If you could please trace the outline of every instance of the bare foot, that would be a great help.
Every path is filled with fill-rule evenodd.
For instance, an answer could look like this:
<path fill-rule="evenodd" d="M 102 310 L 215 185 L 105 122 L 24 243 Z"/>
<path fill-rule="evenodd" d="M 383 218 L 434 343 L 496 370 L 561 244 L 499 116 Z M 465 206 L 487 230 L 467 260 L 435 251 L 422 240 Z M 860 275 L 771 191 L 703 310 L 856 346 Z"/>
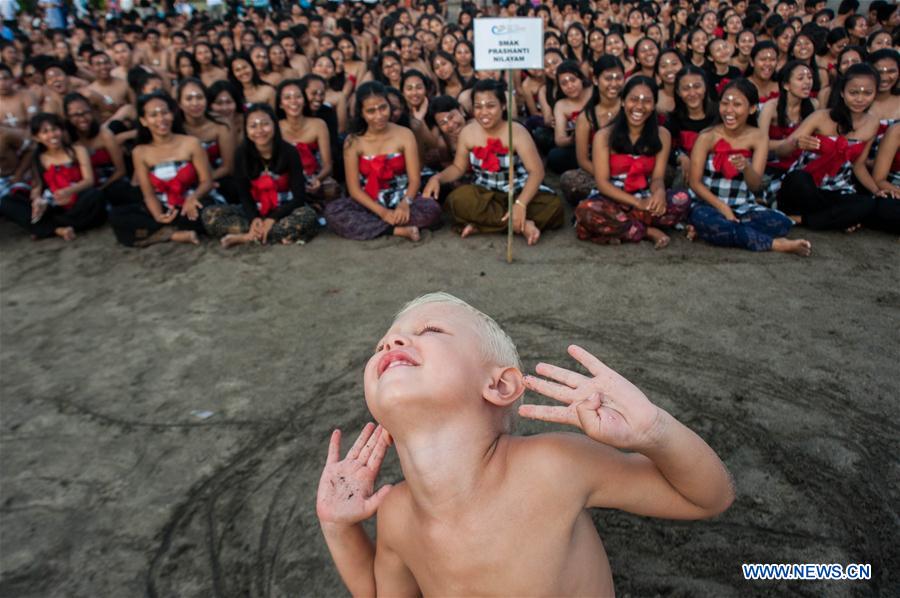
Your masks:
<path fill-rule="evenodd" d="M 220 245 L 225 249 L 235 246 L 249 243 L 252 241 L 252 237 L 248 234 L 227 234 L 220 239 Z"/>
<path fill-rule="evenodd" d="M 774 251 L 786 253 L 791 253 L 805 257 L 811 255 L 811 243 L 804 239 L 795 239 L 780 238 L 773 241 L 772 250 Z"/>
<path fill-rule="evenodd" d="M 173 233 L 172 234 L 170 240 L 173 242 L 191 244 L 195 245 L 199 245 L 199 239 L 195 231 L 178 231 Z"/>
<path fill-rule="evenodd" d="M 528 245 L 531 246 L 535 245 L 538 241 L 541 235 L 541 232 L 532 220 L 526 220 L 523 232 L 523 236 L 524 236 Z"/>
<path fill-rule="evenodd" d="M 479 232 L 475 226 L 471 224 L 467 224 L 461 231 L 461 238 L 466 238 Z"/>
<path fill-rule="evenodd" d="M 66 241 L 71 241 L 75 239 L 76 235 L 74 229 L 71 227 L 59 227 L 54 230 L 54 232 L 56 235 Z"/>
<path fill-rule="evenodd" d="M 845 233 L 850 234 L 854 233 L 862 229 L 863 225 L 860 223 L 858 223 L 845 229 Z"/>
<path fill-rule="evenodd" d="M 647 227 L 646 235 L 650 240 L 654 242 L 654 248 L 658 250 L 667 247 L 670 242 L 670 237 L 668 236 L 661 230 L 653 227 Z"/>
<path fill-rule="evenodd" d="M 418 227 L 414 226 L 404 226 L 400 227 L 395 227 L 393 235 L 402 237 L 407 238 L 414 242 L 418 242 L 420 239 L 420 233 Z"/>
<path fill-rule="evenodd" d="M 693 241 L 697 238 L 697 233 L 695 227 L 690 224 L 686 226 L 685 232 L 685 236 L 688 241 Z"/>

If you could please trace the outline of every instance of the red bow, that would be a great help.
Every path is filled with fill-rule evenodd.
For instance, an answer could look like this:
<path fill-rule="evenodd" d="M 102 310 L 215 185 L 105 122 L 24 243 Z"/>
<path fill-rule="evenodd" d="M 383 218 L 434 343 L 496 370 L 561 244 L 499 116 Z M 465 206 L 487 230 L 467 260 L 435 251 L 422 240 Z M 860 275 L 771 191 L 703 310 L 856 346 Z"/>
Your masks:
<path fill-rule="evenodd" d="M 158 178 L 152 171 L 149 175 L 151 183 L 157 193 L 164 193 L 166 196 L 166 202 L 169 207 L 179 207 L 183 205 L 185 201 L 184 194 L 193 186 L 196 181 L 196 172 L 192 164 L 188 162 L 178 170 L 175 176 L 168 181 Z"/>
<path fill-rule="evenodd" d="M 814 159 L 803 169 L 812 175 L 816 185 L 820 185 L 825 176 L 834 176 L 846 162 L 854 162 L 859 156 L 864 148 L 862 143 L 849 144 L 846 138 L 840 135 L 835 141 L 826 136 L 817 135 L 820 145 L 818 152 L 821 157 Z"/>
<path fill-rule="evenodd" d="M 680 146 L 685 152 L 690 153 L 699 135 L 699 132 L 683 130 L 679 132 L 678 142 Z"/>
<path fill-rule="evenodd" d="M 45 183 L 51 192 L 56 192 L 67 188 L 73 184 L 82 180 L 81 172 L 79 163 L 69 165 L 55 165 L 45 170 L 42 177 Z M 62 207 L 66 209 L 71 209 L 75 204 L 78 195 L 72 195 L 69 202 Z"/>
<path fill-rule="evenodd" d="M 210 164 L 214 164 L 220 157 L 220 149 L 218 144 L 215 140 L 205 147 L 205 149 Z"/>
<path fill-rule="evenodd" d="M 717 94 L 721 96 L 722 93 L 725 87 L 730 83 L 731 79 L 727 77 L 724 77 L 716 86 L 716 90 Z"/>
<path fill-rule="evenodd" d="M 276 178 L 269 172 L 265 172 L 257 178 L 251 181 L 251 195 L 257 204 L 260 215 L 264 217 L 278 206 L 278 192 L 287 191 L 288 177 L 284 176 Z"/>
<path fill-rule="evenodd" d="M 716 171 L 722 174 L 728 179 L 733 179 L 741 173 L 738 170 L 730 161 L 730 157 L 734 155 L 740 155 L 749 158 L 753 155 L 749 149 L 735 149 L 723 138 L 718 141 L 713 148 L 714 155 L 713 160 L 713 166 Z"/>
<path fill-rule="evenodd" d="M 625 154 L 610 154 L 610 173 L 614 176 L 627 172 L 624 185 L 624 191 L 631 193 L 646 189 L 648 185 L 647 177 L 651 174 L 655 166 L 655 156 L 638 156 L 636 157 Z"/>
<path fill-rule="evenodd" d="M 318 150 L 318 146 L 317 142 L 307 143 L 298 142 L 296 146 L 301 162 L 304 173 L 308 175 L 314 175 L 319 169 L 319 164 L 314 152 Z"/>
<path fill-rule="evenodd" d="M 371 158 L 361 158 L 359 166 L 360 173 L 366 180 L 364 188 L 366 192 L 373 200 L 378 201 L 379 194 L 380 190 L 386 188 L 388 183 L 394 176 L 398 172 L 402 172 L 405 168 L 405 162 L 403 154 L 399 154 L 390 158 L 386 155 L 382 154 Z"/>
<path fill-rule="evenodd" d="M 481 169 L 490 172 L 498 172 L 500 168 L 498 155 L 508 155 L 508 150 L 498 138 L 488 138 L 486 146 L 480 147 L 476 147 L 472 149 L 473 155 L 481 161 Z"/>

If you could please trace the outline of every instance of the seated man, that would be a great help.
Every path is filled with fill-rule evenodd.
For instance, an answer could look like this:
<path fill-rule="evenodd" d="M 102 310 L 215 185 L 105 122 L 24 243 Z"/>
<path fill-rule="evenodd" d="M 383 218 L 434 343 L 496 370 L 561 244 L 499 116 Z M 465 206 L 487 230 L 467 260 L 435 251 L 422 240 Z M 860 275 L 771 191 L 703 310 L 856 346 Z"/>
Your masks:
<path fill-rule="evenodd" d="M 724 512 L 735 498 L 727 468 L 704 441 L 585 350 L 572 345 L 568 352 L 592 373 L 587 376 L 548 364 L 539 364 L 536 372 L 550 380 L 521 375 L 517 348 L 494 320 L 451 295 L 437 293 L 419 298 L 404 307 L 366 365 L 364 377 L 366 403 L 380 426 L 367 425 L 344 460 L 339 460 L 340 430 L 334 431 L 318 490 L 317 512 L 332 558 L 352 595 L 585 595 L 608 596 L 614 594 L 611 570 L 602 543 L 586 509 L 593 507 L 621 509 L 639 515 L 680 519 L 710 518 Z M 520 438 L 509 433 L 514 411 L 526 387 L 559 401 L 565 406 L 520 405 L 517 412 L 524 417 L 574 425 L 586 434 L 544 434 Z M 394 442 L 405 481 L 374 491 L 374 481 L 390 443 Z M 377 512 L 377 539 L 374 547 L 360 523 Z"/>

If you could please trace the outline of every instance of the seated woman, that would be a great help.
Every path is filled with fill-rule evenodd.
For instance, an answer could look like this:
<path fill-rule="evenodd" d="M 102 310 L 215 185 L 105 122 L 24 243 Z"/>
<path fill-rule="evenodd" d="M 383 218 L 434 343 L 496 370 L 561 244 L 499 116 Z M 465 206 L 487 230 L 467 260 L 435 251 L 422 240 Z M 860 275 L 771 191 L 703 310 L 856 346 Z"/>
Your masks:
<path fill-rule="evenodd" d="M 619 112 L 621 103 L 621 94 L 625 80 L 624 67 L 619 59 L 610 55 L 605 55 L 593 64 L 594 79 L 595 83 L 591 97 L 585 107 L 577 117 L 575 127 L 575 151 L 579 168 L 566 171 L 560 177 L 560 188 L 566 201 L 573 207 L 589 196 L 595 187 L 595 176 L 592 158 L 592 145 L 596 132 L 607 126 Z"/>
<path fill-rule="evenodd" d="M 869 112 L 879 118 L 879 127 L 868 158 L 874 161 L 881 138 L 890 126 L 900 121 L 900 87 L 897 82 L 900 78 L 900 52 L 890 48 L 875 51 L 869 54 L 867 61 L 874 66 L 879 76 L 879 85 L 876 97 L 870 108 Z"/>
<path fill-rule="evenodd" d="M 580 64 L 573 60 L 566 60 L 557 69 L 557 85 L 560 92 L 553 108 L 554 132 L 555 147 L 547 154 L 547 165 L 549 169 L 558 174 L 578 167 L 578 163 L 575 149 L 575 131 L 577 118 L 584 108 L 592 94 L 591 86 L 582 72 Z"/>
<path fill-rule="evenodd" d="M 667 115 L 674 110 L 676 93 L 675 80 L 679 71 L 683 68 L 684 64 L 679 53 L 673 49 L 665 49 L 659 55 L 655 67 L 656 76 L 660 83 L 659 96 L 659 100 L 657 109 L 660 114 Z"/>
<path fill-rule="evenodd" d="M 213 187 L 213 180 L 206 152 L 195 137 L 182 134 L 180 127 L 175 128 L 177 104 L 171 97 L 161 92 L 140 96 L 137 107 L 140 126 L 138 132 L 137 145 L 132 154 L 135 172 L 140 188 L 111 209 L 110 221 L 118 241 L 127 246 L 142 247 L 161 242 L 199 243 L 198 234 L 202 229 L 201 210 L 211 202 L 206 196 Z"/>
<path fill-rule="evenodd" d="M 803 151 L 783 180 L 778 199 L 780 209 L 793 216 L 798 224 L 815 229 L 855 230 L 860 224 L 894 233 L 900 230 L 900 203 L 889 197 L 887 192 L 877 186 L 866 166 L 868 150 L 877 133 L 880 121 L 869 110 L 878 90 L 879 75 L 870 64 L 855 64 L 835 83 L 830 109 L 817 110 L 805 119 L 789 138 L 789 144 Z M 853 176 L 866 191 L 860 193 L 854 183 Z"/>
<path fill-rule="evenodd" d="M 125 162 L 121 146 L 116 142 L 115 137 L 109 129 L 101 126 L 87 98 L 78 93 L 70 93 L 64 97 L 63 104 L 69 138 L 74 142 L 84 146 L 88 151 L 96 186 L 103 193 L 105 203 L 115 203 L 118 197 L 129 190 L 130 186 L 125 179 L 126 171 Z"/>
<path fill-rule="evenodd" d="M 311 200 L 329 201 L 338 197 L 340 193 L 340 187 L 331 175 L 333 166 L 332 158 L 331 143 L 326 123 L 321 119 L 305 115 L 306 100 L 299 81 L 290 79 L 281 82 L 276 91 L 277 116 L 281 118 L 278 124 L 281 138 L 297 149 L 305 179 L 305 190 L 311 196 Z"/>
<path fill-rule="evenodd" d="M 229 81 L 217 81 L 211 86 L 207 88 L 207 104 L 210 108 L 211 115 L 228 126 L 235 136 L 235 144 L 239 145 L 243 140 L 244 123 L 243 118 L 243 108 L 239 92 Z"/>
<path fill-rule="evenodd" d="M 209 196 L 220 203 L 238 203 L 237 189 L 233 172 L 236 141 L 234 132 L 229 125 L 220 121 L 211 114 L 207 101 L 207 90 L 200 80 L 190 78 L 182 81 L 177 88 L 177 100 L 182 114 L 185 133 L 198 138 L 206 153 L 212 169 L 212 176 L 215 182 L 215 187 Z"/>
<path fill-rule="evenodd" d="M 239 91 L 243 99 L 242 103 L 246 107 L 254 103 L 267 103 L 272 107 L 274 103 L 275 89 L 261 78 L 255 67 L 247 54 L 238 51 L 230 60 L 228 66 L 228 79 Z"/>
<path fill-rule="evenodd" d="M 415 241 L 419 241 L 421 228 L 434 228 L 440 224 L 441 207 L 434 199 L 423 198 L 418 193 L 420 182 L 420 162 L 416 140 L 411 130 L 390 122 L 391 108 L 386 89 L 380 82 L 372 81 L 361 85 L 356 92 L 355 117 L 344 148 L 344 165 L 349 196 L 332 201 L 325 206 L 325 216 L 330 230 L 343 237 L 358 240 L 369 240 L 388 233 Z"/>
<path fill-rule="evenodd" d="M 204 210 L 202 215 L 204 226 L 210 236 L 221 238 L 221 246 L 226 247 L 255 242 L 266 244 L 306 242 L 316 234 L 318 228 L 316 212 L 306 202 L 305 183 L 300 157 L 295 147 L 282 139 L 274 112 L 268 104 L 254 104 L 247 110 L 245 140 L 237 151 L 236 176 L 241 205 L 212 206 Z"/>
<path fill-rule="evenodd" d="M 581 202 L 575 210 L 577 238 L 600 244 L 617 244 L 624 241 L 638 242 L 645 238 L 651 239 L 657 249 L 665 248 L 671 240 L 659 227 L 671 227 L 684 219 L 690 206 L 690 198 L 684 190 L 665 190 L 664 176 L 672 139 L 667 131 L 659 127 L 656 109 L 657 87 L 653 80 L 643 75 L 633 75 L 623 89 L 623 106 L 610 125 L 596 133 L 593 148 L 594 173 L 599 193 Z"/>
<path fill-rule="evenodd" d="M 759 121 L 760 129 L 768 132 L 769 140 L 768 144 L 770 155 L 774 154 L 775 159 L 768 162 L 766 170 L 772 181 L 767 190 L 767 196 L 775 198 L 784 176 L 799 156 L 801 152 L 789 138 L 803 120 L 815 111 L 814 101 L 810 97 L 813 85 L 813 76 L 810 67 L 802 61 L 795 60 L 787 63 L 779 73 L 779 82 L 780 92 L 778 97 L 765 103 L 762 109 Z"/>
<path fill-rule="evenodd" d="M 691 211 L 690 221 L 698 237 L 714 245 L 729 247 L 740 247 L 755 251 L 775 251 L 807 256 L 811 253 L 811 244 L 805 240 L 792 240 L 785 238 L 793 223 L 788 217 L 759 203 L 756 198 L 762 195 L 762 177 L 768 152 L 767 136 L 754 125 L 759 97 L 755 86 L 746 79 L 740 78 L 727 84 L 723 89 L 719 103 L 720 123 L 701 133 L 695 143 L 691 154 L 689 179 L 691 188 L 697 199 Z"/>
<path fill-rule="evenodd" d="M 758 41 L 751 53 L 751 59 L 752 73 L 748 79 L 756 88 L 760 107 L 768 101 L 778 97 L 779 93 L 778 85 L 774 80 L 778 56 L 776 44 L 769 40 Z"/>
<path fill-rule="evenodd" d="M 508 130 L 505 89 L 502 83 L 490 80 L 482 80 L 475 84 L 473 90 L 474 120 L 465 126 L 459 136 L 454 163 L 429 179 L 424 194 L 429 197 L 438 197 L 440 185 L 455 181 L 471 170 L 473 184 L 463 185 L 448 195 L 447 202 L 456 225 L 460 226 L 462 238 L 475 234 L 506 231 L 508 218 L 513 218 L 513 232 L 523 235 L 530 246 L 537 243 L 543 230 L 561 226 L 563 219 L 562 201 L 548 188 L 543 186 L 544 171 L 535 143 L 526 128 L 518 123 L 513 123 L 514 176 L 513 187 L 517 196 L 510 215 L 507 209 L 509 186 L 509 149 L 502 141 Z"/>
<path fill-rule="evenodd" d="M 900 150 L 900 124 L 895 124 L 889 128 L 883 137 L 876 158 L 873 171 L 873 178 L 880 189 L 895 199 L 900 199 Z"/>
<path fill-rule="evenodd" d="M 66 138 L 64 121 L 56 114 L 40 113 L 31 118 L 30 128 L 32 136 L 37 145 L 33 157 L 33 173 L 30 199 L 24 194 L 12 193 L 5 197 L 3 213 L 30 233 L 35 240 L 57 236 L 67 241 L 75 239 L 77 232 L 98 226 L 104 222 L 106 215 L 105 205 L 102 193 L 94 187 L 94 177 L 88 152 L 84 146 L 70 144 Z"/>
<path fill-rule="evenodd" d="M 668 117 L 665 124 L 671 135 L 672 147 L 670 162 L 676 169 L 673 185 L 677 187 L 687 183 L 687 175 L 690 169 L 690 158 L 693 147 L 699 134 L 714 123 L 717 117 L 717 110 L 711 93 L 707 91 L 709 84 L 704 70 L 689 63 L 679 71 L 675 80 L 675 109 Z"/>

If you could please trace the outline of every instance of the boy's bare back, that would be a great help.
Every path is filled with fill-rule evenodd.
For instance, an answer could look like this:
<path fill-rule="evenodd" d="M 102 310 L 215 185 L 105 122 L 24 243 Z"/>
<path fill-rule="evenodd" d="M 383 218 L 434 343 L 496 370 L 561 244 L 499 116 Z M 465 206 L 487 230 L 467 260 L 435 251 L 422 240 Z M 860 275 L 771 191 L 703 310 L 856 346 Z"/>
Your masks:
<path fill-rule="evenodd" d="M 568 350 L 591 374 L 585 375 L 544 363 L 536 367 L 539 377 L 521 375 L 515 350 L 501 350 L 508 339 L 495 323 L 471 308 L 438 302 L 421 305 L 400 314 L 365 369 L 366 398 L 370 411 L 384 426 L 367 425 L 344 459 L 340 459 L 340 431 L 333 433 L 318 492 L 317 508 L 324 535 L 341 576 L 354 595 L 614 595 L 612 577 L 604 549 L 586 508 L 615 508 L 642 515 L 680 519 L 711 517 L 726 509 L 734 498 L 730 479 L 722 463 L 704 441 L 652 403 L 639 390 L 579 346 Z M 520 416 L 576 426 L 585 434 L 547 434 L 517 438 L 506 433 L 506 415 L 527 388 L 560 402 L 562 406 L 522 405 L 518 409 Z M 393 441 L 406 480 L 395 487 L 374 488 L 379 467 Z M 377 512 L 377 543 L 374 547 L 360 523 Z"/>

